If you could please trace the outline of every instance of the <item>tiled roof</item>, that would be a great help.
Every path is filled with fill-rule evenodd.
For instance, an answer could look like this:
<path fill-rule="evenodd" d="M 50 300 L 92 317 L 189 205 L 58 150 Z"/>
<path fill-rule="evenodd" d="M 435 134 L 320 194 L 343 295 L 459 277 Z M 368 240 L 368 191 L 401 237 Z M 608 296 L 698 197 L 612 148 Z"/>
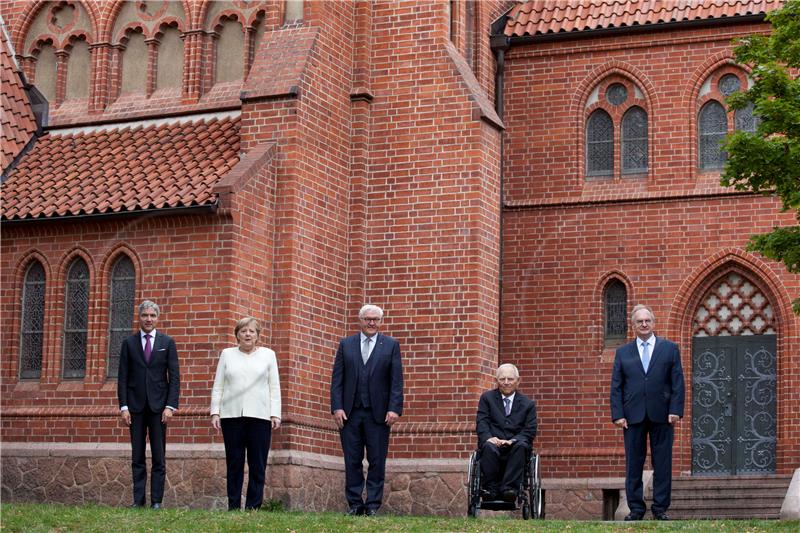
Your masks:
<path fill-rule="evenodd" d="M 7 38 L 4 31 L 0 27 L 0 88 L 1 86 L 0 97 L 1 106 L 0 113 L 0 122 L 2 126 L 2 132 L 0 155 L 0 171 L 4 171 L 17 155 L 26 145 L 36 130 L 37 126 L 33 112 L 16 64 L 13 59 Z"/>
<path fill-rule="evenodd" d="M 49 133 L 41 137 L 34 148 L 23 157 L 2 187 L 2 220 L 14 220 L 114 213 L 213 204 L 217 199 L 211 188 L 239 161 L 239 113 L 228 113 L 201 117 L 156 121 L 124 127 L 116 126 L 99 126 Z"/>
<path fill-rule="evenodd" d="M 531 35 L 538 35 L 669 23 L 686 21 L 714 19 L 763 14 L 781 7 L 784 0 L 565 0 L 531 0 L 516 4 L 508 14 L 504 34 L 509 37 Z"/>

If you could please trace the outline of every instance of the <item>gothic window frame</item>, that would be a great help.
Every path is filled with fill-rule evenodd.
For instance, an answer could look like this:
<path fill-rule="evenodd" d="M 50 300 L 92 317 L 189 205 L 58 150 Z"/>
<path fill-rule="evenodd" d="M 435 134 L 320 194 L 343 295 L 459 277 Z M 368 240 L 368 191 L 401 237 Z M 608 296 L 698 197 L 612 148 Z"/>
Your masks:
<path fill-rule="evenodd" d="M 629 326 L 628 321 L 628 288 L 624 281 L 616 277 L 611 277 L 603 284 L 602 295 L 603 323 L 603 339 L 605 348 L 614 348 L 626 343 L 628 331 Z M 618 290 L 621 289 L 621 298 Z M 614 296 L 616 300 L 610 300 Z"/>
<path fill-rule="evenodd" d="M 612 74 L 594 85 L 584 107 L 583 138 L 584 162 L 584 182 L 617 180 L 646 177 L 651 169 L 651 144 L 650 140 L 651 124 L 651 116 L 648 103 L 641 85 L 620 74 Z M 601 110 L 610 117 L 612 126 L 610 134 L 611 138 L 605 142 L 610 143 L 613 152 L 610 170 L 606 167 L 599 171 L 590 146 L 592 142 L 591 122 Z M 629 114 L 633 108 L 639 109 L 644 118 L 643 136 L 632 138 L 626 137 L 626 117 L 630 120 L 633 115 Z M 626 159 L 634 142 L 639 144 L 639 152 L 645 154 L 637 158 L 646 165 L 631 167 Z"/>
<path fill-rule="evenodd" d="M 18 380 L 40 380 L 43 364 L 46 308 L 47 273 L 41 261 L 34 259 L 27 265 L 22 281 L 19 359 Z M 26 365 L 26 357 L 31 345 L 31 338 L 34 344 L 33 365 Z M 35 319 L 41 320 L 38 328 L 31 327 L 30 322 Z M 35 272 L 41 279 L 30 280 L 37 266 L 41 273 Z M 37 301 L 30 301 L 36 296 Z"/>
<path fill-rule="evenodd" d="M 88 262 L 81 256 L 77 256 L 70 260 L 65 271 L 64 291 L 62 361 L 62 378 L 66 380 L 82 379 L 86 376 L 88 348 L 89 313 L 91 290 L 91 272 Z M 74 271 L 82 265 L 85 273 L 85 277 L 81 277 L 84 273 Z M 74 350 L 78 353 L 68 353 Z M 82 363 L 82 368 L 78 365 Z"/>
<path fill-rule="evenodd" d="M 702 84 L 696 104 L 696 144 L 697 156 L 695 164 L 698 172 L 703 173 L 719 173 L 724 167 L 727 157 L 720 146 L 716 152 L 716 157 L 710 157 L 707 145 L 714 138 L 718 139 L 718 143 L 728 135 L 738 130 L 747 131 L 751 133 L 755 132 L 759 119 L 754 115 L 752 106 L 742 110 L 731 110 L 724 99 L 735 91 L 735 83 L 730 83 L 735 77 L 738 81 L 738 91 L 745 91 L 750 85 L 750 79 L 745 71 L 732 65 L 728 65 L 710 74 Z M 717 106 L 724 112 L 725 120 L 725 132 L 720 128 L 712 132 L 712 127 L 721 125 L 704 122 L 705 116 Z M 747 124 L 747 128 L 741 127 Z"/>
<path fill-rule="evenodd" d="M 122 253 L 110 263 L 108 279 L 108 351 L 106 363 L 106 378 L 112 379 L 117 377 L 120 349 L 122 341 L 134 331 L 135 327 L 134 313 L 136 292 L 136 265 L 128 254 Z M 129 270 L 125 272 L 119 272 L 121 266 Z M 131 286 L 125 288 L 126 283 Z"/>

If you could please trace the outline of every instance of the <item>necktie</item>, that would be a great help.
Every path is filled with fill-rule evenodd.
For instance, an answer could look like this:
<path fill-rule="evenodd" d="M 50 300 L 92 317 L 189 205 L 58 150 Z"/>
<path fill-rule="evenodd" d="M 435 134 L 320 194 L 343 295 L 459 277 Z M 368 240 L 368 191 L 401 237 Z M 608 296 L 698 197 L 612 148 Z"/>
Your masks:
<path fill-rule="evenodd" d="M 362 344 L 362 360 L 364 364 L 366 364 L 369 358 L 370 353 L 370 345 L 371 337 L 366 337 Z"/>
<path fill-rule="evenodd" d="M 146 342 L 144 349 L 144 358 L 146 363 L 149 364 L 150 362 L 152 350 L 151 339 L 150 341 L 151 336 L 150 334 L 146 334 L 145 336 Z"/>
<path fill-rule="evenodd" d="M 504 398 L 505 408 L 505 415 L 509 417 L 511 410 L 511 402 L 510 398 Z"/>
<path fill-rule="evenodd" d="M 648 348 L 649 344 L 646 342 L 642 342 L 642 364 L 645 372 L 647 372 L 649 365 L 650 360 L 650 356 L 648 352 Z"/>

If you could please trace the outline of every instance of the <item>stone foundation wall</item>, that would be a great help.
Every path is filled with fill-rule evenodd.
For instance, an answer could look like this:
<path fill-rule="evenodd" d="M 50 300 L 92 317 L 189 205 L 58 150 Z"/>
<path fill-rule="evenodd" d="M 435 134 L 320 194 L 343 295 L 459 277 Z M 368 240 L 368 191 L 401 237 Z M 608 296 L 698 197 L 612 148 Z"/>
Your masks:
<path fill-rule="evenodd" d="M 125 445 L 2 443 L 2 500 L 80 505 L 92 503 L 113 506 L 126 506 L 133 502 L 129 447 Z M 404 515 L 465 516 L 467 500 L 467 459 L 439 460 L 390 460 L 387 464 L 387 476 L 383 512 Z M 344 474 L 341 458 L 279 450 L 270 452 L 265 499 L 281 501 L 286 509 L 312 511 L 345 511 Z M 164 506 L 218 510 L 227 509 L 224 450 L 221 445 L 199 446 L 175 444 L 167 447 L 167 475 Z M 546 514 L 547 518 L 600 519 L 603 515 L 603 489 L 620 483 L 607 480 L 543 480 L 546 493 Z"/>

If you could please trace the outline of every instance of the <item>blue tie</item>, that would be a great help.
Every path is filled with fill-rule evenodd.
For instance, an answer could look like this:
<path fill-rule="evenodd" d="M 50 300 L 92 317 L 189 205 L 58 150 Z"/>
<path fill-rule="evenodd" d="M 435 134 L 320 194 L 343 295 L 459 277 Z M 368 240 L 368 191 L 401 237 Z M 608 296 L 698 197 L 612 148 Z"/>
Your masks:
<path fill-rule="evenodd" d="M 510 398 L 504 398 L 505 408 L 505 415 L 509 417 L 511 410 L 511 402 Z"/>
<path fill-rule="evenodd" d="M 642 342 L 642 363 L 645 373 L 647 372 L 649 366 L 650 360 L 650 356 L 648 352 L 648 348 L 649 344 L 646 342 Z"/>

